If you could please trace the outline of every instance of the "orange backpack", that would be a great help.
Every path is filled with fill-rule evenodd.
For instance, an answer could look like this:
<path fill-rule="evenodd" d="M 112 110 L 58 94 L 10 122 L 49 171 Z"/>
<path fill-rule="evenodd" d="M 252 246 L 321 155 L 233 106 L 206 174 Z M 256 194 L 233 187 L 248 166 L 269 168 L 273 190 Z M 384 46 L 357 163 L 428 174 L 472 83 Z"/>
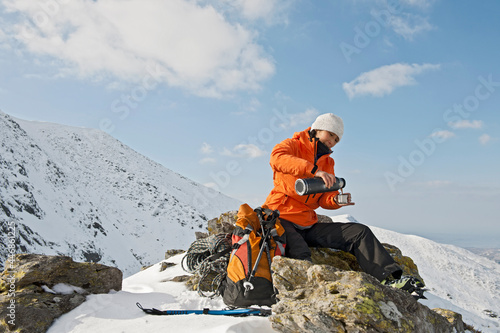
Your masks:
<path fill-rule="evenodd" d="M 254 305 L 265 305 L 270 306 L 276 303 L 276 293 L 273 286 L 272 280 L 271 263 L 274 256 L 284 255 L 285 243 L 285 231 L 278 218 L 280 212 L 271 210 L 266 207 L 259 207 L 254 210 L 246 204 L 239 207 L 238 218 L 232 236 L 232 243 L 233 249 L 228 263 L 226 280 L 223 293 L 223 300 L 226 305 L 236 307 L 244 307 Z"/>

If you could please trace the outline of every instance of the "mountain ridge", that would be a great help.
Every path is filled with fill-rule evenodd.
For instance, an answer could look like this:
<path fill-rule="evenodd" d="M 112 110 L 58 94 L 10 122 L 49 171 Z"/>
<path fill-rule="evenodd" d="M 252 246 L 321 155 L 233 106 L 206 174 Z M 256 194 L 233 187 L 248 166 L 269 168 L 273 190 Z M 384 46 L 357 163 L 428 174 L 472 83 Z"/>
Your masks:
<path fill-rule="evenodd" d="M 0 219 L 4 222 L 14 222 L 16 227 L 16 243 L 18 251 L 35 253 L 68 255 L 76 260 L 97 262 L 119 267 L 127 275 L 137 272 L 143 266 L 147 266 L 160 260 L 166 248 L 182 247 L 194 239 L 194 231 L 203 229 L 206 221 L 225 211 L 237 209 L 240 202 L 188 179 L 168 169 L 133 150 L 103 131 L 41 122 L 26 121 L 14 118 L 0 111 L 0 170 L 2 177 L 0 184 Z M 6 258 L 6 239 L 2 239 L 0 245 L 1 258 Z"/>

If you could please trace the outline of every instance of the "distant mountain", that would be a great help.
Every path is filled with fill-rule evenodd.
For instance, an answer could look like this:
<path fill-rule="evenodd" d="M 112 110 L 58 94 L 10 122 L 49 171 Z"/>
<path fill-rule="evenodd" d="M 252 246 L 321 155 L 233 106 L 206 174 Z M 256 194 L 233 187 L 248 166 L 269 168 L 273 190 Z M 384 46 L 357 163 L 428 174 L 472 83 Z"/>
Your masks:
<path fill-rule="evenodd" d="M 16 119 L 0 111 L 0 219 L 3 237 L 0 241 L 0 257 L 2 266 L 8 254 L 8 232 L 16 229 L 16 252 L 24 252 L 68 255 L 79 261 L 92 261 L 115 266 L 123 270 L 126 276 L 135 273 L 143 266 L 158 262 L 167 249 L 184 248 L 194 240 L 194 231 L 203 230 L 207 220 L 229 210 L 239 209 L 240 202 L 192 181 L 143 156 L 100 130 L 79 128 L 49 123 L 27 121 Z"/>
<path fill-rule="evenodd" d="M 414 261 L 420 272 L 432 297 L 422 303 L 432 308 L 445 308 L 461 313 L 465 318 L 477 316 L 484 320 L 475 319 L 475 327 L 481 327 L 481 332 L 500 332 L 500 264 L 467 250 L 453 245 L 438 243 L 425 238 L 413 235 L 405 235 L 375 227 L 370 227 L 380 241 L 392 244 L 398 247 L 404 255 L 410 256 Z"/>
<path fill-rule="evenodd" d="M 466 248 L 470 251 L 477 254 L 485 257 L 499 264 L 500 264 L 500 249 L 496 248 L 490 248 L 486 249 L 480 248 Z"/>

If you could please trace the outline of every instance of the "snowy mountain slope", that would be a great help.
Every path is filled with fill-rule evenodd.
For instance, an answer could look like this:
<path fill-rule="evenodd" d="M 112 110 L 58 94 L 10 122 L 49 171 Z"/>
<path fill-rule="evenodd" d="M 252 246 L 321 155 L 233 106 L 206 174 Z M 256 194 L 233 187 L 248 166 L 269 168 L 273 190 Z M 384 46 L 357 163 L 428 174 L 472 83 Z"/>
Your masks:
<path fill-rule="evenodd" d="M 484 319 L 491 319 L 491 316 L 497 316 L 494 321 L 499 332 L 500 330 L 500 290 L 500 265 L 488 259 L 456 246 L 437 243 L 421 237 L 410 235 L 403 235 L 387 230 L 371 227 L 374 233 L 381 241 L 395 245 L 405 254 L 413 259 L 432 294 Z M 429 307 L 440 307 L 438 303 Z"/>
<path fill-rule="evenodd" d="M 191 315 L 165 316 L 153 316 L 145 314 L 134 305 L 137 301 L 145 308 L 157 308 L 162 310 L 215 309 L 226 308 L 220 297 L 212 299 L 200 297 L 196 292 L 188 290 L 183 283 L 169 281 L 174 277 L 187 274 L 179 265 L 183 255 L 178 255 L 165 261 L 179 264 L 160 272 L 160 263 L 123 280 L 123 291 L 102 295 L 92 295 L 79 307 L 57 319 L 47 333 L 76 333 L 91 332 L 98 333 L 119 332 L 126 333 L 141 332 L 220 333 L 273 332 L 270 321 L 265 318 L 248 317 L 238 318 L 219 316 Z M 465 322 L 484 333 L 500 333 L 499 319 L 491 318 L 473 309 L 483 309 L 490 305 L 496 306 L 492 310 L 499 308 L 500 302 L 492 303 L 482 303 L 481 297 L 474 297 L 474 292 L 482 296 L 486 293 L 478 283 L 466 280 L 470 285 L 469 291 L 461 295 L 463 282 L 458 279 L 447 279 L 449 272 L 445 270 L 437 270 L 427 264 L 419 268 L 421 274 L 433 289 L 425 294 L 430 299 L 418 301 L 432 308 L 440 308 L 449 309 L 462 314 Z M 446 262 L 450 257 L 449 266 L 456 266 L 455 257 L 457 251 L 447 245 L 440 244 L 418 237 L 400 234 L 373 227 L 375 233 L 383 239 L 397 245 L 404 244 L 403 254 L 412 257 L 417 257 L 417 252 L 426 251 L 431 243 L 436 262 Z M 500 277 L 494 266 L 480 260 L 474 267 L 478 278 L 484 278 L 490 281 L 497 281 Z M 459 252 L 463 262 L 470 263 L 480 258 L 467 251 Z M 344 215 L 332 218 L 336 221 L 341 222 L 356 221 L 352 216 Z M 454 290 L 454 298 L 437 296 L 444 290 Z M 497 289 L 492 296 L 493 300 L 499 294 Z M 462 306 L 456 304 L 467 304 Z"/>
<path fill-rule="evenodd" d="M 31 252 L 49 254 L 66 254 L 78 261 L 94 261 L 119 267 L 127 275 L 137 272 L 141 267 L 160 261 L 166 249 L 183 248 L 194 240 L 194 231 L 203 229 L 208 219 L 219 216 L 221 212 L 237 209 L 241 202 L 207 188 L 171 171 L 129 148 L 102 131 L 72 127 L 54 124 L 19 120 L 0 112 L 0 220 L 5 235 L 7 222 L 15 222 L 17 234 L 16 244 L 18 252 Z M 0 253 L 3 261 L 6 256 L 6 240 L 4 236 L 0 241 Z"/>

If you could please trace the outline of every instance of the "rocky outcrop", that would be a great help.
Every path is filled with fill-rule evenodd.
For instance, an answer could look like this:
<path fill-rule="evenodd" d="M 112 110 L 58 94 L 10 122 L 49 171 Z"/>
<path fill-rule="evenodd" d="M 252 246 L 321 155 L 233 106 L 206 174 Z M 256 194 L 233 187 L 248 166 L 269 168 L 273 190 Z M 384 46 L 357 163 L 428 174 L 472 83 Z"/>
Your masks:
<path fill-rule="evenodd" d="M 215 218 L 208 221 L 208 225 L 207 227 L 209 235 L 223 233 L 232 233 L 235 227 L 235 224 L 237 219 L 237 215 L 238 211 L 234 210 L 233 211 L 229 211 L 220 215 L 219 218 Z"/>
<path fill-rule="evenodd" d="M 343 251 L 327 248 L 311 248 L 311 253 L 313 264 L 326 264 L 344 270 L 362 271 L 354 255 Z M 201 238 L 210 235 L 231 233 L 234 229 L 237 218 L 237 211 L 230 211 L 225 213 L 221 214 L 219 218 L 215 218 L 208 221 L 208 234 L 201 235 L 198 233 L 196 238 Z M 397 247 L 389 244 L 383 244 L 384 247 L 401 267 L 404 275 L 410 275 L 418 278 L 425 283 L 424 279 L 420 275 L 417 267 L 411 258 L 403 255 Z M 333 223 L 332 219 L 324 215 L 318 215 L 318 223 Z"/>
<path fill-rule="evenodd" d="M 363 272 L 343 271 L 329 265 L 316 265 L 308 262 L 281 257 L 276 257 L 273 262 L 273 281 L 279 292 L 279 302 L 273 306 L 273 314 L 270 319 L 275 330 L 288 333 L 297 332 L 312 332 L 316 333 L 329 332 L 412 332 L 431 333 L 464 332 L 463 324 L 459 314 L 453 314 L 454 323 L 450 322 L 442 315 L 417 302 L 411 295 L 406 292 L 382 285 L 373 277 Z"/>
<path fill-rule="evenodd" d="M 85 301 L 87 294 L 107 293 L 113 290 L 121 290 L 123 276 L 121 271 L 116 268 L 94 263 L 76 263 L 70 257 L 62 256 L 51 256 L 32 254 L 17 254 L 15 259 L 8 263 L 0 277 L 0 331 L 24 333 L 41 333 L 47 331 L 54 319 L 75 308 Z"/>
<path fill-rule="evenodd" d="M 273 281 L 279 292 L 279 302 L 273 306 L 273 314 L 270 319 L 275 330 L 286 333 L 299 332 L 312 332 L 316 333 L 329 332 L 347 332 L 351 333 L 376 332 L 412 332 L 431 333 L 464 332 L 464 325 L 460 314 L 448 310 L 438 309 L 432 310 L 418 302 L 407 292 L 382 285 L 378 280 L 362 271 L 354 255 L 346 252 L 327 248 L 311 248 L 313 263 L 276 256 L 273 261 Z M 199 237 L 232 232 L 237 218 L 237 211 L 230 211 L 208 222 L 208 235 L 196 235 Z M 382 244 L 403 270 L 403 274 L 417 277 L 422 281 L 418 268 L 411 258 L 403 255 L 397 247 L 389 244 Z M 319 223 L 332 223 L 331 218 L 319 214 Z M 191 288 L 196 286 L 196 276 L 186 283 Z M 200 290 L 209 291 L 209 287 L 205 290 L 201 285 Z"/>

